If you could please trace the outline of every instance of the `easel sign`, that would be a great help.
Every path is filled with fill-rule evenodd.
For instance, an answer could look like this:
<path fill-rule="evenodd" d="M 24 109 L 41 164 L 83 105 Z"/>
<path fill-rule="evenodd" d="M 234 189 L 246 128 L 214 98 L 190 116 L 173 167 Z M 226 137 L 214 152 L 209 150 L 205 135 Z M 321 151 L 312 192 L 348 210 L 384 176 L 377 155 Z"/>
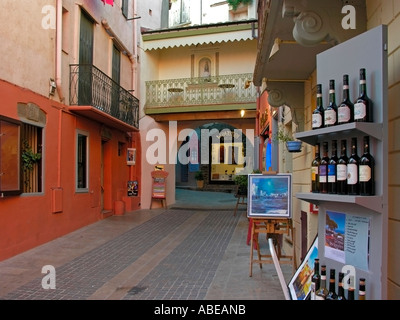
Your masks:
<path fill-rule="evenodd" d="M 249 191 L 248 194 L 248 205 L 247 216 L 250 218 L 291 218 L 292 179 L 292 174 L 248 174 L 248 180 Z"/>
<path fill-rule="evenodd" d="M 166 179 L 168 176 L 168 172 L 167 172 L 163 170 L 155 170 L 151 172 L 152 182 L 152 199 L 161 200 L 162 204 L 166 207 Z M 152 204 L 152 200 L 151 203 L 150 208 L 151 210 Z"/>

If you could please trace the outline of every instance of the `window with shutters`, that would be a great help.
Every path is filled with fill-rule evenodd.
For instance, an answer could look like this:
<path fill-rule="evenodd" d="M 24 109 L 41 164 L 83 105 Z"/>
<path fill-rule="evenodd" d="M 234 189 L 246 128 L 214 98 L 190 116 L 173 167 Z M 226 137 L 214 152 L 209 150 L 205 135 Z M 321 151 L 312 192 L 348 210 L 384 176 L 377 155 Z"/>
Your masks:
<path fill-rule="evenodd" d="M 15 195 L 22 193 L 22 182 L 20 173 L 21 159 L 21 123 L 18 121 L 0 115 L 0 196 Z"/>
<path fill-rule="evenodd" d="M 124 17 L 128 19 L 128 14 L 129 8 L 128 10 L 129 4 L 129 0 L 122 0 L 122 5 L 121 7 L 122 13 L 124 16 Z"/>

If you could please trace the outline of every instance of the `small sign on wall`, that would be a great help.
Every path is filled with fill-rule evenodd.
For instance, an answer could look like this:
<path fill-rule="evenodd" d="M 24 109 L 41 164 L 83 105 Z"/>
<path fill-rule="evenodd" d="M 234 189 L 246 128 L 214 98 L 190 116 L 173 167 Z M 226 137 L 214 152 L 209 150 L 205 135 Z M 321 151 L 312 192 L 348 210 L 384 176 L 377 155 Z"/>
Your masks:
<path fill-rule="evenodd" d="M 137 179 L 133 181 L 128 181 L 128 193 L 127 191 L 128 196 L 138 196 L 139 187 Z"/>
<path fill-rule="evenodd" d="M 136 159 L 136 148 L 127 148 L 127 165 L 135 165 Z"/>

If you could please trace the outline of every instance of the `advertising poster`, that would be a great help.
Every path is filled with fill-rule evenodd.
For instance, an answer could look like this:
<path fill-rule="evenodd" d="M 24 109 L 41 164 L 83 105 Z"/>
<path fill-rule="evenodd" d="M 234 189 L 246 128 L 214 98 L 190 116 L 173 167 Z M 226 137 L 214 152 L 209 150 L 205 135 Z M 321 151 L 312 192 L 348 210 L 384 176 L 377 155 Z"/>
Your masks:
<path fill-rule="evenodd" d="M 136 180 L 134 181 L 128 181 L 128 190 L 127 195 L 130 196 L 138 196 L 138 189 L 139 191 L 138 181 Z"/>
<path fill-rule="evenodd" d="M 368 270 L 369 240 L 369 229 L 370 219 L 367 217 L 362 217 L 338 212 L 326 211 L 325 236 L 325 257 L 326 257 L 344 264 L 352 265 L 363 270 Z"/>
<path fill-rule="evenodd" d="M 134 148 L 127 148 L 127 165 L 135 165 L 136 161 L 136 149 Z"/>
<path fill-rule="evenodd" d="M 304 300 L 308 297 L 311 292 L 311 279 L 313 275 L 314 271 L 314 263 L 318 256 L 318 237 L 316 237 L 308 251 L 303 261 L 293 276 L 288 285 L 289 292 L 292 300 Z"/>

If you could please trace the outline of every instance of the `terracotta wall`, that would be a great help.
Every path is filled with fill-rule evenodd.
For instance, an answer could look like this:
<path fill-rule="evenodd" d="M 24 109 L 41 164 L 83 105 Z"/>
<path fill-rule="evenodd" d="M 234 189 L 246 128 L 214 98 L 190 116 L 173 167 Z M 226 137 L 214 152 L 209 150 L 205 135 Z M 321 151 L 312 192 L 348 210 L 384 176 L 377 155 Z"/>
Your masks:
<path fill-rule="evenodd" d="M 35 103 L 46 115 L 46 124 L 43 131 L 44 135 L 43 144 L 43 191 L 39 193 L 24 193 L 18 196 L 6 196 L 0 199 L 0 261 L 104 218 L 114 213 L 115 200 L 125 200 L 127 209 L 131 210 L 138 209 L 140 202 L 140 196 L 133 199 L 125 199 L 127 190 L 127 181 L 131 179 L 141 179 L 137 169 L 126 165 L 126 148 L 118 156 L 118 142 L 124 142 L 126 147 L 137 147 L 139 152 L 137 156 L 140 158 L 140 150 L 139 137 L 135 134 L 132 140 L 126 133 L 108 128 L 107 129 L 112 138 L 105 144 L 108 144 L 104 156 L 105 176 L 108 180 L 104 184 L 105 191 L 104 206 L 106 213 L 102 213 L 102 209 L 100 205 L 101 193 L 100 177 L 101 173 L 101 155 L 102 135 L 104 129 L 101 124 L 75 115 L 67 111 L 62 104 L 50 100 L 37 94 L 4 81 L 0 81 L 0 95 L 2 99 L 2 115 L 18 120 L 16 103 Z M 77 129 L 87 132 L 89 136 L 89 187 L 88 192 L 77 193 L 75 189 L 75 138 Z"/>

